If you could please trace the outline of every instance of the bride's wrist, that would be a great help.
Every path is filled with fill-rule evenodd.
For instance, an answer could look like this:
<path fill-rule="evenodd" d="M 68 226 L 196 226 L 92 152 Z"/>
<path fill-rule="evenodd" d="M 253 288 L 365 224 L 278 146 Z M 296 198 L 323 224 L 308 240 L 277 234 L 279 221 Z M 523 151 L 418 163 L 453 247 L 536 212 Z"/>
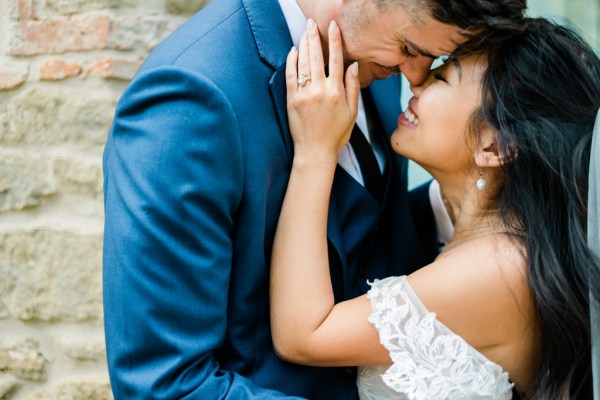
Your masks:
<path fill-rule="evenodd" d="M 314 168 L 318 170 L 330 169 L 334 169 L 337 164 L 338 156 L 335 152 L 311 152 L 295 151 L 293 162 L 293 167 L 296 169 L 310 169 Z"/>

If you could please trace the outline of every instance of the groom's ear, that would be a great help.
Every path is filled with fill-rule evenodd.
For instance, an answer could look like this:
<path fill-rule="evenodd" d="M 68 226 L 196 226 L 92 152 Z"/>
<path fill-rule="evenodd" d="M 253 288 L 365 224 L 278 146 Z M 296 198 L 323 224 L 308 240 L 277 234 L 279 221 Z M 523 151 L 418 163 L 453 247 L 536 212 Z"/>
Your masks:
<path fill-rule="evenodd" d="M 481 132 L 475 154 L 475 162 L 478 167 L 489 168 L 499 167 L 508 161 L 505 157 L 501 156 L 497 144 L 497 139 L 495 134 L 490 128 L 486 128 Z"/>

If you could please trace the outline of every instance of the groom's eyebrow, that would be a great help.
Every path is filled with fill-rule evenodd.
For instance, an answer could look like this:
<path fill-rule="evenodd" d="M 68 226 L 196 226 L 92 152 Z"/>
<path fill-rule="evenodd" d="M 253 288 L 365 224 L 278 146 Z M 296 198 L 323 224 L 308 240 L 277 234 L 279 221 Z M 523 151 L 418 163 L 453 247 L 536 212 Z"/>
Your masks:
<path fill-rule="evenodd" d="M 417 45 L 408 39 L 405 39 L 405 44 L 415 51 L 419 54 L 426 57 L 434 59 L 434 60 L 440 57 L 433 54 Z M 442 55 L 448 54 L 450 52 L 445 52 Z"/>

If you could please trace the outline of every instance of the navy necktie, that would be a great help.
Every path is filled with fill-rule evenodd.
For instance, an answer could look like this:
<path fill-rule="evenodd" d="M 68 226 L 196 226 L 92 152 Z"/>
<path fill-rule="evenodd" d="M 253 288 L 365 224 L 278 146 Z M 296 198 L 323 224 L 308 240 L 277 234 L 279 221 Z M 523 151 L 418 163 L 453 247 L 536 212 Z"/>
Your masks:
<path fill-rule="evenodd" d="M 350 139 L 350 143 L 353 149 L 362 173 L 365 188 L 370 192 L 377 201 L 381 202 L 383 196 L 384 184 L 383 177 L 373 149 L 362 132 L 355 123 Z M 372 122 L 375 117 L 373 108 L 374 104 L 371 102 L 370 93 L 363 91 L 363 98 L 370 136 L 372 141 L 377 137 L 376 124 Z"/>

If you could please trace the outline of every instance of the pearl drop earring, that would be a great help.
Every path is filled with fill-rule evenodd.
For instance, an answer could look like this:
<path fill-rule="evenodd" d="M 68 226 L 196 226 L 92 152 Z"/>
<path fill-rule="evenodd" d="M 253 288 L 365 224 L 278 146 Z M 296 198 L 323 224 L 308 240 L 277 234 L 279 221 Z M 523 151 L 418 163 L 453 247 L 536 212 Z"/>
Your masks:
<path fill-rule="evenodd" d="M 485 179 L 483 177 L 484 169 L 479 167 L 478 170 L 480 178 L 477 180 L 476 185 L 477 189 L 481 191 L 485 190 L 487 183 Z"/>

